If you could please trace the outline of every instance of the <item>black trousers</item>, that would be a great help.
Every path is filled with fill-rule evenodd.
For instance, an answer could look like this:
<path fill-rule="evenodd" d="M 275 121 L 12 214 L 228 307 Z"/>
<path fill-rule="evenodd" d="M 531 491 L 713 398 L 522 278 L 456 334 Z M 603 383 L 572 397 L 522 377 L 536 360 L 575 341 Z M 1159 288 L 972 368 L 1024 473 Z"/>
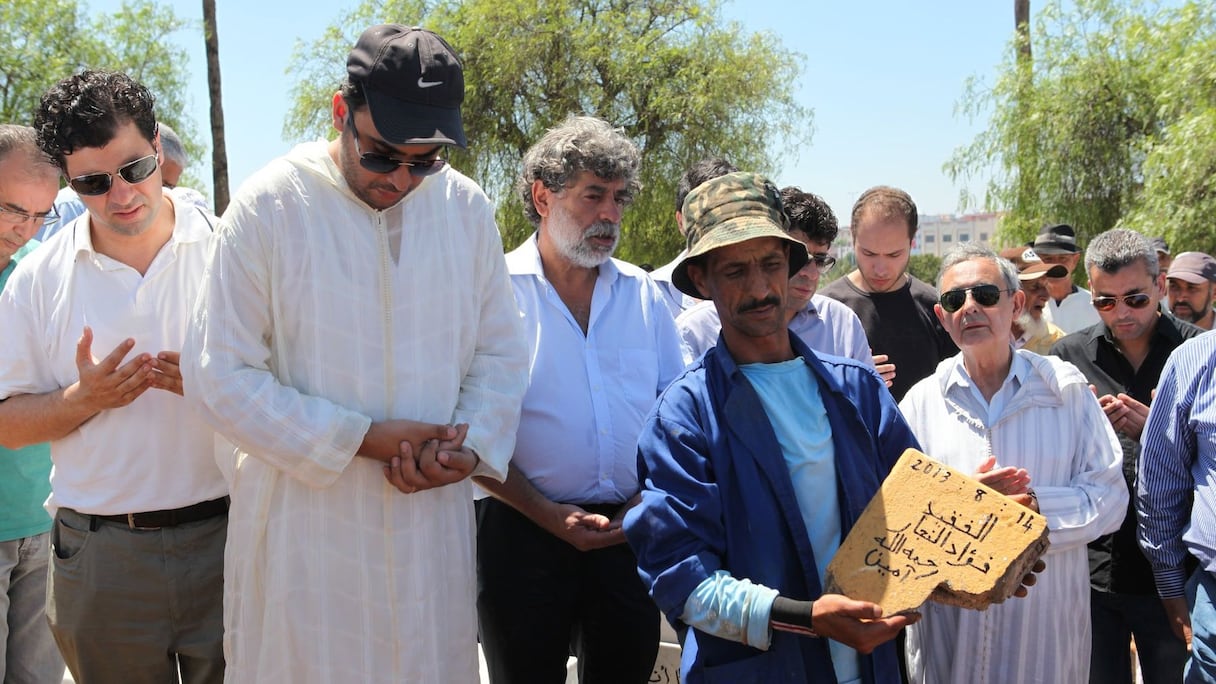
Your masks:
<path fill-rule="evenodd" d="M 627 543 L 583 553 L 549 533 L 510 506 L 493 498 L 477 501 L 477 601 L 480 636 L 492 684 L 560 684 L 565 681 L 567 659 L 571 653 L 578 657 L 579 681 L 583 684 L 642 684 L 648 681 L 657 656 L 659 637 L 659 613 L 637 574 L 636 559 Z"/>

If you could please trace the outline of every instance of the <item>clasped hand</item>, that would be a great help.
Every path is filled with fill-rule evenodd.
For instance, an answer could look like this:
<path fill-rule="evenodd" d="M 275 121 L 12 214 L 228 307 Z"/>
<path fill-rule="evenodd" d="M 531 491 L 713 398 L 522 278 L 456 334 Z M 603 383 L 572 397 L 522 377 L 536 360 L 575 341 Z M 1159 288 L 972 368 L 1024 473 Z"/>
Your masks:
<path fill-rule="evenodd" d="M 464 423 L 454 426 L 423 423 L 414 421 L 398 420 L 386 423 L 393 428 L 399 449 L 398 453 L 388 458 L 383 468 L 386 480 L 401 492 L 409 494 L 458 482 L 469 476 L 480 462 L 478 455 L 463 445 L 468 432 L 468 424 Z"/>

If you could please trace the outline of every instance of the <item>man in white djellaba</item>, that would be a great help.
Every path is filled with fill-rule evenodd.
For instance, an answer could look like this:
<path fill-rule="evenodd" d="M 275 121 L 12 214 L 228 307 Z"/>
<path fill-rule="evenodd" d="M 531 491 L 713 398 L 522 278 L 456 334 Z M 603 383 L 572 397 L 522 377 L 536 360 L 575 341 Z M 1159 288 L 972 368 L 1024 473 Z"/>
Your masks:
<path fill-rule="evenodd" d="M 1051 545 L 1044 559 L 1047 566 L 1029 597 L 974 611 L 930 602 L 922 608 L 923 620 L 908 628 L 907 651 L 910 680 L 917 684 L 1053 684 L 1088 681 L 1090 659 L 1088 542 L 1118 529 L 1127 508 L 1128 492 L 1122 473 L 1122 451 L 1117 438 L 1082 373 L 1065 361 L 1011 348 L 1009 329 L 1026 302 L 1013 264 L 979 245 L 962 245 L 944 257 L 938 280 L 939 301 L 934 312 L 962 353 L 941 362 L 934 374 L 914 385 L 899 406 L 926 454 L 967 473 L 1047 517 Z"/>
<path fill-rule="evenodd" d="M 188 335 L 184 381 L 210 423 L 238 446 L 228 468 L 233 500 L 225 569 L 225 647 L 229 682 L 403 682 L 440 684 L 477 681 L 473 492 L 469 476 L 505 478 L 527 380 L 526 349 L 491 202 L 474 182 L 447 166 L 440 155 L 446 145 L 466 146 L 460 112 L 464 86 L 461 63 L 451 46 L 429 30 L 381 24 L 365 31 L 348 58 L 347 80 L 331 101 L 337 140 L 302 144 L 261 170 L 237 193 L 224 216 Z"/>

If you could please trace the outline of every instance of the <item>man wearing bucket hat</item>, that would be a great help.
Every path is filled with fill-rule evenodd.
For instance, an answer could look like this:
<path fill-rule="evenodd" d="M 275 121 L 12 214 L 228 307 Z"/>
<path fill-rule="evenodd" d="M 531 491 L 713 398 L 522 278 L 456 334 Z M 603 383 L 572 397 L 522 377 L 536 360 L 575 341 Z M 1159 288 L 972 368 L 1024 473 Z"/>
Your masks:
<path fill-rule="evenodd" d="M 472 181 L 444 164 L 443 147 L 466 145 L 459 112 L 464 90 L 461 62 L 443 38 L 423 29 L 380 24 L 365 31 L 349 56 L 346 81 L 331 101 L 336 140 L 302 144 L 248 180 L 226 211 L 187 341 L 186 383 L 208 420 L 240 447 L 234 458 L 224 459 L 233 492 L 225 578 L 225 647 L 231 682 L 477 682 L 472 475 L 504 479 L 526 384 L 526 349 L 490 201 Z"/>
<path fill-rule="evenodd" d="M 641 503 L 625 516 L 625 532 L 638 557 L 639 571 L 658 605 L 671 621 L 689 626 L 683 645 L 682 682 L 705 682 L 710 667 L 722 681 L 898 681 L 897 655 L 892 640 L 901 628 L 917 620 L 916 614 L 883 617 L 877 605 L 822 593 L 823 573 L 839 544 L 904 448 L 917 445 L 884 383 L 872 368 L 856 360 L 817 355 L 788 330 L 785 307 L 790 279 L 809 259 L 804 245 L 786 233 L 779 190 L 763 176 L 740 171 L 708 181 L 690 193 L 683 210 L 688 231 L 688 255 L 673 272 L 673 283 L 686 294 L 714 300 L 722 323 L 721 339 L 667 388 L 646 421 L 639 442 L 639 481 L 644 484 Z"/>
<path fill-rule="evenodd" d="M 787 231 L 805 245 L 810 257 L 807 263 L 791 280 L 788 301 L 789 327 L 814 350 L 874 363 L 864 329 L 856 314 L 844 304 L 816 292 L 821 275 L 831 269 L 836 260 L 828 252 L 838 232 L 837 221 L 829 206 L 818 196 L 790 185 L 781 191 Z M 699 303 L 681 314 L 676 321 L 691 361 L 717 342 L 721 327 L 713 301 Z"/>

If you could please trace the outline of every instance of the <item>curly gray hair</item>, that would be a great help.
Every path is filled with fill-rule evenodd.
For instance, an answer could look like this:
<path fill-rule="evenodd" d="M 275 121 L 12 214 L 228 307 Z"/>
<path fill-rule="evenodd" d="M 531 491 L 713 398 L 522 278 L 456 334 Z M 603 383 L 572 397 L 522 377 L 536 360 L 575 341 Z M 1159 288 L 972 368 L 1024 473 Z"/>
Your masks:
<path fill-rule="evenodd" d="M 588 171 L 605 180 L 625 179 L 627 196 L 630 200 L 642 188 L 637 176 L 640 164 L 640 153 L 636 145 L 624 135 L 623 131 L 596 117 L 571 115 L 557 127 L 551 129 L 525 153 L 514 189 L 524 205 L 525 215 L 534 226 L 539 226 L 541 217 L 537 211 L 532 196 L 532 184 L 539 179 L 551 191 L 560 193 L 580 171 Z"/>

